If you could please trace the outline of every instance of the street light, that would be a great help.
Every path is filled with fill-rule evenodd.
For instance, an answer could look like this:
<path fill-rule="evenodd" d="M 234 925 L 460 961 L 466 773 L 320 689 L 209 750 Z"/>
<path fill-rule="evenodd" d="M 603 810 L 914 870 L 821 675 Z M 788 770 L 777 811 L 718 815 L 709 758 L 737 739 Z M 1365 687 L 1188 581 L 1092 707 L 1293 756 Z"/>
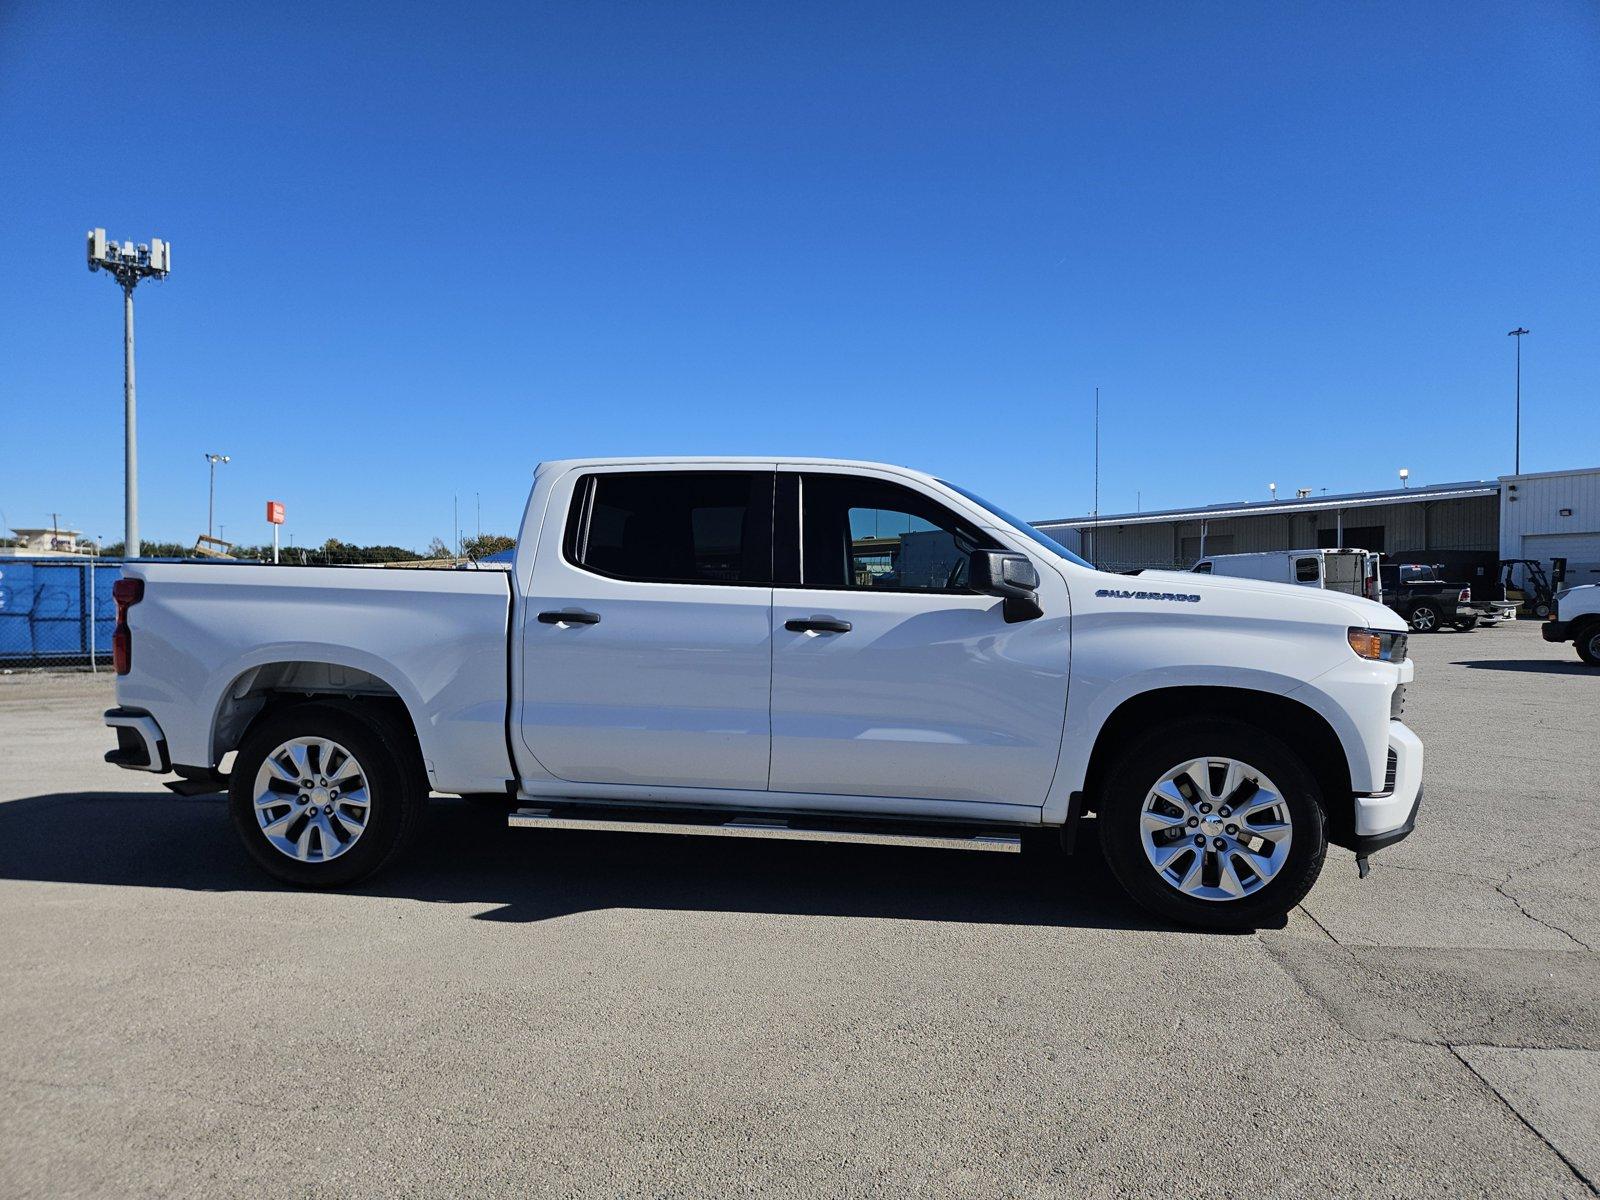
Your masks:
<path fill-rule="evenodd" d="M 1400 468 L 1398 473 L 1402 483 L 1402 488 L 1407 488 L 1410 473 L 1408 468 Z"/>
<path fill-rule="evenodd" d="M 207 537 L 211 537 L 213 531 L 214 519 L 215 470 L 218 463 L 227 463 L 231 461 L 230 456 L 208 453 L 204 456 L 209 465 L 210 471 L 210 479 L 208 509 L 208 522 Z"/>
<path fill-rule="evenodd" d="M 133 302 L 134 287 L 145 278 L 163 279 L 170 273 L 170 244 L 154 237 L 148 245 L 123 242 L 120 246 L 107 240 L 104 229 L 97 228 L 87 233 L 87 259 L 90 272 L 105 270 L 123 287 L 124 295 L 125 439 L 125 522 L 124 553 L 128 558 L 140 555 L 137 506 L 137 466 Z"/>
<path fill-rule="evenodd" d="M 1515 444 L 1514 473 L 1520 476 L 1520 345 L 1522 337 L 1528 334 L 1530 330 L 1524 327 L 1518 327 L 1507 333 L 1516 339 L 1516 361 Z"/>

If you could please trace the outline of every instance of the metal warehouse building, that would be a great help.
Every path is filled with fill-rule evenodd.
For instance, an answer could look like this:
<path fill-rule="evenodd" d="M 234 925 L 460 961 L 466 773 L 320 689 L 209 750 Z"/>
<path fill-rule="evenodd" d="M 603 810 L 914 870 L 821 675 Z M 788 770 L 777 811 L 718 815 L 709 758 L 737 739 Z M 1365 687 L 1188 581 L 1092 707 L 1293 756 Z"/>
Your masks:
<path fill-rule="evenodd" d="M 1107 569 L 1187 568 L 1205 555 L 1346 546 L 1383 552 L 1462 551 L 1496 554 L 1504 558 L 1569 559 L 1568 582 L 1600 582 L 1600 467 L 1371 492 L 1217 504 L 1196 508 L 1068 518 L 1036 522 L 1037 526 Z"/>

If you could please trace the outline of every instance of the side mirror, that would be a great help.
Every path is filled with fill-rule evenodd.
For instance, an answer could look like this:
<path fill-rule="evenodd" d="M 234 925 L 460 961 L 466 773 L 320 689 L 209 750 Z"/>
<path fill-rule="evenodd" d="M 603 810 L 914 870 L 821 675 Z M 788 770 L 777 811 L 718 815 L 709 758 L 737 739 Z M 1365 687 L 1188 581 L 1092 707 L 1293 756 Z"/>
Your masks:
<path fill-rule="evenodd" d="M 969 578 L 970 586 L 980 594 L 998 596 L 1004 600 L 1003 614 L 1007 624 L 1036 619 L 1044 614 L 1036 595 L 1040 580 L 1036 567 L 1026 556 L 1015 553 L 991 550 L 977 550 L 970 555 Z"/>

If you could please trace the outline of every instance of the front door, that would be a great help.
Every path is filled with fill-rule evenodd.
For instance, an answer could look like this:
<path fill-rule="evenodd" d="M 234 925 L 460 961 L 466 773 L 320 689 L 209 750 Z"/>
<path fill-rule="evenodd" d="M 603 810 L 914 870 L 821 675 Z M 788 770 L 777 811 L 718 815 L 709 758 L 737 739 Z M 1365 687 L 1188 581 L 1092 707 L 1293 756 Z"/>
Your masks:
<path fill-rule="evenodd" d="M 1043 805 L 1054 772 L 1063 731 L 1069 651 L 1064 610 L 1033 621 L 1005 624 L 999 598 L 973 593 L 966 585 L 969 552 L 976 548 L 1009 548 L 933 496 L 884 476 L 815 471 L 780 479 L 778 529 L 786 528 L 785 504 L 798 507 L 798 574 L 774 590 L 771 791 Z"/>
<path fill-rule="evenodd" d="M 767 784 L 770 736 L 772 468 L 677 471 L 597 469 L 559 484 L 550 502 L 566 515 L 562 545 L 539 548 L 523 619 L 524 679 L 519 716 L 524 743 L 543 768 L 559 779 L 586 783 L 764 790 Z"/>

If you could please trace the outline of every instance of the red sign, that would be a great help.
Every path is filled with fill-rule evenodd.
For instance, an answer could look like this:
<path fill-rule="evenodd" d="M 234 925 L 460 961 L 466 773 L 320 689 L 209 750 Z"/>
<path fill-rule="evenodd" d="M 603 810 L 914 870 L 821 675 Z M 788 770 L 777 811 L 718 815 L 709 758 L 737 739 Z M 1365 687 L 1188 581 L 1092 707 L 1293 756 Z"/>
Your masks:
<path fill-rule="evenodd" d="M 282 502 L 274 501 L 268 501 L 266 505 L 266 518 L 269 523 L 280 525 L 285 523 L 285 509 Z"/>

